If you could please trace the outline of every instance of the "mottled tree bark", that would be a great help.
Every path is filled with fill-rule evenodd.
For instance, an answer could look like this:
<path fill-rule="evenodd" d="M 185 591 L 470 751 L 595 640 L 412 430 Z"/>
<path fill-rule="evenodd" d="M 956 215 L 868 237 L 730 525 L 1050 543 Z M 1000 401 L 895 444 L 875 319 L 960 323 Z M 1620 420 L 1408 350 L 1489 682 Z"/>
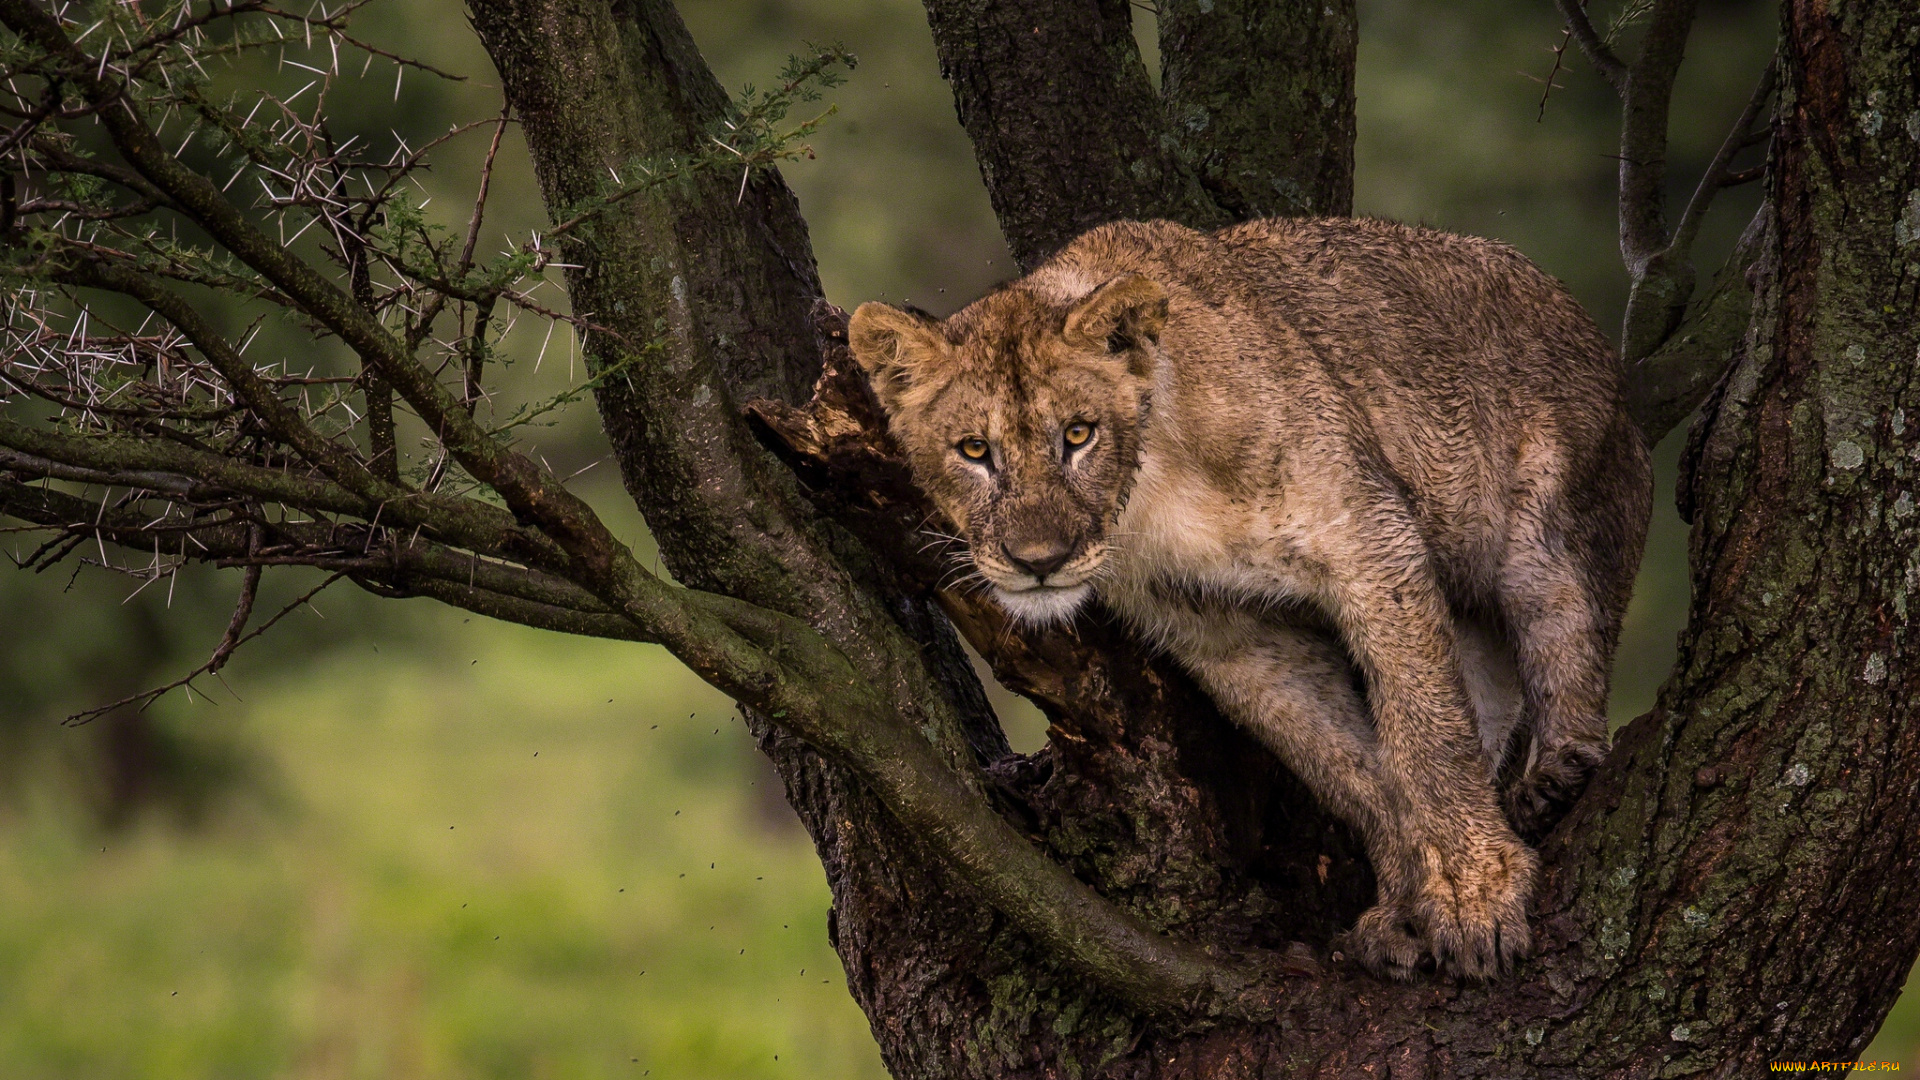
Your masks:
<path fill-rule="evenodd" d="M 573 300 L 642 340 L 667 331 L 672 354 L 599 400 L 631 487 L 680 579 L 808 618 L 901 702 L 950 767 L 1041 853 L 1139 922 L 1255 973 L 1250 985 L 1180 1004 L 1151 1003 L 1070 963 L 919 834 L 845 759 L 757 716 L 754 722 L 819 850 L 835 895 L 831 932 L 890 1069 L 904 1076 L 1617 1076 L 1745 1074 L 1772 1058 L 1841 1058 L 1866 1045 L 1920 946 L 1912 884 L 1920 762 L 1906 605 L 1919 577 L 1913 491 L 1920 270 L 1920 13 L 1905 5 L 1787 3 L 1771 193 L 1744 340 L 1699 423 L 1688 462 L 1696 596 L 1678 667 L 1655 711 L 1631 725 L 1573 815 L 1547 840 L 1536 958 L 1499 983 L 1381 985 L 1336 956 L 1333 936 L 1369 899 L 1372 884 L 1349 836 L 1185 683 L 1100 618 L 1042 638 L 1004 634 L 992 611 L 934 591 L 909 542 L 917 505 L 843 360 L 834 315 L 807 316 L 815 286 L 803 228 L 776 177 L 756 181 L 744 202 L 698 189 L 643 201 L 581 246 Z M 1029 264 L 1086 225 L 1118 216 L 1169 216 L 1201 225 L 1275 210 L 1344 210 L 1351 163 L 1351 5 L 1216 5 L 1221 27 L 1174 3 L 1165 14 L 1167 96 L 1155 94 L 1128 36 L 1124 5 L 928 1 L 937 42 L 1010 242 Z M 682 149 L 725 105 L 666 4 L 518 0 L 474 12 L 528 132 L 550 205 L 569 204 L 610 160 Z M 1053 721 L 1049 748 L 1028 759 L 1008 753 L 958 652 L 948 614 Z M 1237 73 L 1210 69 L 1205 50 L 1239 50 L 1249 35 L 1324 50 L 1303 67 L 1256 53 Z M 737 410 L 751 398 L 785 399 L 759 409 L 786 464 L 754 443 Z M 820 409 L 791 408 L 826 357 Z M 1253 139 L 1299 112 L 1299 101 L 1320 102 L 1284 139 Z M 1210 110 L 1207 124 L 1177 130 L 1185 106 Z M 1247 112 L 1208 105 L 1240 96 Z"/>
<path fill-rule="evenodd" d="M 1168 0 L 1158 8 L 1167 130 L 1215 203 L 1236 221 L 1261 216 L 1345 215 L 1351 212 L 1355 123 L 1354 60 L 1357 43 L 1357 17 L 1353 0 Z"/>
<path fill-rule="evenodd" d="M 940 60 L 1008 244 L 1021 266 L 1030 267 L 1088 227 L 1110 220 L 1166 218 L 1204 229 L 1264 214 L 1345 214 L 1351 210 L 1356 20 L 1353 0 L 1177 0 L 1162 6 L 1163 92 L 1156 92 L 1134 42 L 1131 0 L 925 0 Z"/>

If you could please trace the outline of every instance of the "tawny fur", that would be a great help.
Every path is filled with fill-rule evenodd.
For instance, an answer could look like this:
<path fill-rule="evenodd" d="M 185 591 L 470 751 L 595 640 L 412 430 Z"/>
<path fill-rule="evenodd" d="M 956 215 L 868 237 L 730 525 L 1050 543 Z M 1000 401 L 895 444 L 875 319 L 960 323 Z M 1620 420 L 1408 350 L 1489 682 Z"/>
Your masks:
<path fill-rule="evenodd" d="M 1264 220 L 1203 234 L 1167 222 L 1115 223 L 1086 233 L 1041 267 L 943 321 L 870 303 L 855 312 L 849 335 L 923 487 L 964 532 L 976 571 L 1013 616 L 1038 623 L 1065 619 L 1094 594 L 1189 669 L 1228 715 L 1257 735 L 1365 838 L 1380 894 L 1349 935 L 1356 954 L 1377 972 L 1405 978 L 1430 957 L 1448 972 L 1487 977 L 1530 948 L 1526 911 L 1538 858 L 1514 832 L 1540 829 L 1577 793 L 1606 749 L 1608 671 L 1650 512 L 1649 455 L 1622 405 L 1620 364 L 1602 335 L 1561 286 L 1505 245 L 1373 220 Z M 1503 760 L 1509 774 L 1504 815 L 1498 786 Z"/>

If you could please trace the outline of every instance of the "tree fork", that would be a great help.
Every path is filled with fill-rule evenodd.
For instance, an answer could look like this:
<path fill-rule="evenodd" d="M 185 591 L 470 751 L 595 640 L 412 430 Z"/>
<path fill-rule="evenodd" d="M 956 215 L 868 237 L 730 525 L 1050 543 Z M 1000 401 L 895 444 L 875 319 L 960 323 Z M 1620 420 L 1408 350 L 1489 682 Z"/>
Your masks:
<path fill-rule="evenodd" d="M 1354 0 L 1224 0 L 1216 5 L 1174 0 L 1160 9 L 1164 87 L 1156 93 L 1134 42 L 1130 0 L 1073 0 L 1066 4 L 1020 0 L 925 0 L 936 48 L 1006 240 L 1020 266 L 1028 269 L 1079 233 L 1109 220 L 1165 218 L 1204 230 L 1262 214 L 1337 215 L 1351 211 L 1356 20 Z"/>
<path fill-rule="evenodd" d="M 1920 236 L 1910 208 L 1919 151 L 1888 123 L 1868 134 L 1860 115 L 1904 116 L 1913 110 L 1916 14 L 1884 7 L 1832 16 L 1822 4 L 1788 4 L 1781 115 L 1798 119 L 1783 130 L 1770 200 L 1715 286 L 1635 375 L 1635 416 L 1652 438 L 1665 433 L 1730 365 L 1737 364 L 1708 408 L 1692 483 L 1706 514 L 1696 528 L 1696 603 L 1680 667 L 1656 711 L 1632 726 L 1572 818 L 1549 840 L 1541 913 L 1542 954 L 1509 983 L 1452 990 L 1382 987 L 1337 971 L 1290 985 L 1285 1036 L 1225 1027 L 1186 1040 L 1149 1030 L 1126 1058 L 1165 1075 L 1258 1075 L 1264 1064 L 1285 1059 L 1300 1072 L 1339 1076 L 1368 1064 L 1428 1075 L 1628 1075 L 1763 1067 L 1770 1058 L 1844 1058 L 1863 1045 L 1896 993 L 1916 948 L 1913 914 L 1899 886 L 1911 864 L 1915 821 L 1902 801 L 1920 764 L 1909 720 L 1913 664 L 1892 647 L 1913 569 L 1911 491 L 1872 493 L 1879 483 L 1909 486 L 1901 452 L 1915 440 L 1901 402 L 1912 391 L 1914 283 L 1901 260 Z M 1830 627 L 1852 654 L 1836 662 L 1799 626 L 1792 644 L 1757 664 L 1740 645 L 1750 609 L 1770 610 L 1779 629 L 1811 609 L 1853 614 Z M 1817 384 L 1803 378 L 1765 399 L 1758 370 L 1772 370 L 1822 315 L 1842 328 L 1872 327 L 1830 344 Z M 1860 597 L 1850 572 L 1807 573 L 1811 552 L 1851 551 L 1879 531 L 1859 580 L 1885 592 L 1877 604 Z M 1027 665 L 1028 687 L 1052 710 L 1072 703 L 1057 666 Z M 1761 560 L 1793 575 L 1721 582 L 1725 559 Z M 1883 867 L 1884 881 L 1828 890 L 1850 857 Z M 1845 993 L 1816 1001 L 1811 982 L 1836 966 L 1859 973 Z M 1677 30 L 1643 66 L 1663 80 L 1677 61 Z M 1759 499 L 1742 490 L 1762 461 L 1799 457 L 1758 471 L 1777 480 Z M 1734 505 L 1769 528 L 1725 539 Z M 1364 1036 L 1331 1019 L 1352 1004 L 1372 1018 Z M 1842 252 L 1861 284 L 1826 269 L 1816 251 Z M 1770 972 L 1768 989 L 1739 988 L 1725 971 Z M 1839 304 L 1822 313 L 1807 295 L 1817 279 Z M 1800 957 L 1769 947 L 1775 929 L 1806 948 Z M 1795 111 L 1812 85 L 1826 95 L 1823 109 Z M 1643 115 L 1631 138 L 1663 141 Z M 1756 402 L 1779 416 L 1771 428 L 1754 423 Z M 1816 539 L 1800 529 L 1810 519 L 1836 531 Z M 1803 434 L 1844 424 L 1846 437 Z M 1684 23 L 1687 8 L 1670 4 L 1669 23 Z M 1764 925 L 1759 935 L 1712 929 Z M 997 1059 L 1012 1074 L 1027 1057 Z"/>

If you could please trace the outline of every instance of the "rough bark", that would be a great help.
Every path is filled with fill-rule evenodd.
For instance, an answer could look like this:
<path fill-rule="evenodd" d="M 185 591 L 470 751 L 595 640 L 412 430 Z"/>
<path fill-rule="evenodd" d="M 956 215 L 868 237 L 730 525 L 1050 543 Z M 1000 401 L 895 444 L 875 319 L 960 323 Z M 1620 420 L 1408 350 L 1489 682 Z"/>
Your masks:
<path fill-rule="evenodd" d="M 1049 749 L 1021 760 L 996 741 L 902 530 L 914 506 L 857 391 L 828 378 L 815 411 L 761 410 L 821 508 L 849 530 L 802 553 L 831 552 L 893 628 L 921 641 L 956 731 L 966 731 L 1000 810 L 1045 854 L 1153 926 L 1226 955 L 1302 941 L 1320 970 L 1268 975 L 1262 1014 L 1242 1008 L 1145 1012 L 1053 959 L 911 833 L 850 772 L 762 722 L 763 740 L 819 847 L 835 897 L 831 932 L 890 1069 L 903 1076 L 1614 1076 L 1739 1074 L 1774 1058 L 1847 1057 L 1871 1036 L 1920 945 L 1911 890 L 1920 766 L 1905 608 L 1915 581 L 1911 424 L 1920 207 L 1920 147 L 1903 126 L 1915 115 L 1920 14 L 1901 6 L 1787 4 L 1776 164 L 1747 337 L 1693 440 L 1695 602 L 1677 671 L 1654 712 L 1633 724 L 1572 816 L 1547 842 L 1537 958 L 1494 985 L 1374 983 L 1329 948 L 1372 889 L 1352 841 L 1194 693 L 1099 619 L 1047 638 L 1006 635 L 990 611 L 948 596 L 948 612 L 1055 721 Z M 1028 26 L 1019 5 L 929 4 L 946 66 L 1015 251 L 1028 262 L 1090 221 L 1081 216 L 1231 216 L 1191 159 L 1165 149 L 1140 100 L 1151 91 L 1116 10 L 1085 4 Z M 700 385 L 663 382 L 629 398 L 603 397 L 633 488 L 682 579 L 751 592 L 784 609 L 817 599 L 738 503 L 704 531 L 676 523 L 685 483 L 635 475 L 707 449 L 666 446 L 691 430 L 657 394 L 697 395 Z M 620 101 L 632 86 L 561 75 L 569 90 L 541 107 L 529 61 L 560 63 L 533 28 L 589 57 L 634 33 L 621 25 L 560 34 L 543 23 L 573 7 L 524 5 L 476 16 L 524 117 Z M 615 251 L 590 250 L 575 293 L 604 313 L 623 301 L 678 334 L 686 304 L 672 274 L 617 283 Z M 729 400 L 793 396 L 794 381 L 753 367 L 794 362 L 744 350 L 721 384 Z M 1085 119 L 1068 133 L 986 74 L 1002 65 L 1056 75 L 1027 89 Z M 534 139 L 550 201 L 583 141 Z M 765 463 L 746 467 L 800 533 L 817 526 Z M 797 266 L 804 234 L 777 231 L 786 246 L 739 244 L 748 259 Z M 643 53 L 631 65 L 678 86 L 663 53 Z M 670 242 L 672 206 L 636 212 Z M 730 562 L 728 544 L 747 544 L 770 564 Z M 698 330 L 689 354 L 719 347 L 719 334 Z M 758 462 L 752 447 L 729 444 L 726 462 Z M 790 305 L 774 316 L 790 336 L 802 333 Z M 696 232 L 692 259 L 725 242 Z M 1146 161 L 1143 180 L 1114 165 Z"/>
<path fill-rule="evenodd" d="M 1132 35 L 1130 0 L 1072 0 L 1066 4 L 1018 0 L 925 0 L 936 47 L 1006 240 L 1019 263 L 1028 268 L 1087 228 L 1110 220 L 1165 218 L 1203 229 L 1262 214 L 1345 214 L 1351 207 L 1356 18 L 1353 0 L 1179 0 L 1162 8 L 1163 93 L 1155 91 Z"/>
<path fill-rule="evenodd" d="M 1159 7 L 1163 108 L 1168 132 L 1214 202 L 1236 221 L 1263 216 L 1345 215 L 1351 213 L 1355 122 L 1354 59 L 1357 46 L 1357 14 L 1352 0 L 1170 0 Z"/>

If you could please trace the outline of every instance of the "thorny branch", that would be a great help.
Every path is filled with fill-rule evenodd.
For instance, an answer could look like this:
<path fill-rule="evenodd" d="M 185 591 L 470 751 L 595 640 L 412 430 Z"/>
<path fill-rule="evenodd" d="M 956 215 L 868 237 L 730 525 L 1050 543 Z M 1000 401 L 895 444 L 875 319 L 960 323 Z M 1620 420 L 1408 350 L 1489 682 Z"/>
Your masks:
<path fill-rule="evenodd" d="M 78 726 L 126 707 L 136 706 L 141 712 L 174 689 L 185 689 L 191 694 L 194 680 L 203 675 L 216 674 L 238 647 L 264 634 L 286 616 L 308 605 L 316 595 L 342 578 L 345 574 L 334 574 L 296 598 L 255 630 L 243 636 L 237 636 L 231 626 L 210 659 L 191 672 L 165 685 L 148 689 L 119 700 L 70 715 L 64 722 L 67 726 Z M 257 568 L 250 568 L 240 603 L 235 615 L 235 625 L 241 625 L 250 611 L 260 575 Z"/>
<path fill-rule="evenodd" d="M 0 338 L 0 401 L 17 420 L 0 420 L 0 510 L 74 537 L 139 551 L 173 549 L 171 569 L 191 559 L 245 567 L 241 604 L 206 673 L 219 670 L 242 639 L 263 565 L 332 568 L 377 591 L 413 593 L 427 566 L 466 566 L 458 600 L 532 618 L 528 603 L 641 625 L 622 635 L 694 644 L 692 623 L 709 623 L 717 610 L 648 576 L 587 508 L 542 467 L 509 446 L 507 432 L 579 397 L 591 384 L 519 406 L 496 428 L 474 418 L 483 365 L 522 313 L 579 335 L 594 324 L 535 297 L 557 259 L 540 233 L 485 258 L 479 233 L 508 115 L 496 117 L 469 219 L 458 242 L 408 193 L 436 147 L 479 124 L 461 125 L 417 148 L 398 135 L 381 151 L 359 136 L 335 140 L 324 104 L 336 83 L 356 77 L 341 65 L 342 46 L 394 66 L 460 78 L 370 44 L 348 29 L 363 0 L 301 14 L 252 0 L 202 5 L 183 0 L 162 7 L 0 2 L 0 111 L 18 120 L 0 135 L 5 218 L 0 240 L 8 289 Z M 809 152 L 803 141 L 821 119 L 785 124 L 791 104 L 812 99 L 850 57 L 822 49 L 776 92 L 745 98 L 706 156 L 631 163 L 561 223 L 581 232 L 618 202 L 707 168 L 758 168 Z M 319 341 L 346 344 L 358 375 L 325 350 L 304 370 L 259 358 L 260 320 L 235 342 L 217 330 L 215 320 L 163 281 L 201 286 L 295 312 Z M 216 90 L 238 57 L 265 51 L 285 78 L 222 97 Z M 395 438 L 399 413 L 429 430 L 431 468 L 402 469 Z M 380 548 L 406 552 L 379 569 L 345 563 L 335 543 L 343 531 L 362 534 L 359 559 Z M 105 490 L 92 519 L 52 511 L 62 492 Z M 435 317 L 450 306 L 460 317 L 450 338 L 433 334 Z M 213 247 L 179 241 L 180 223 L 214 237 Z M 245 523 L 246 551 L 224 535 Z M 103 133 L 116 153 L 78 150 L 97 145 Z M 742 621 L 736 610 L 705 633 Z M 453 390 L 434 373 L 452 368 Z M 554 581 L 572 590 L 558 604 Z"/>

